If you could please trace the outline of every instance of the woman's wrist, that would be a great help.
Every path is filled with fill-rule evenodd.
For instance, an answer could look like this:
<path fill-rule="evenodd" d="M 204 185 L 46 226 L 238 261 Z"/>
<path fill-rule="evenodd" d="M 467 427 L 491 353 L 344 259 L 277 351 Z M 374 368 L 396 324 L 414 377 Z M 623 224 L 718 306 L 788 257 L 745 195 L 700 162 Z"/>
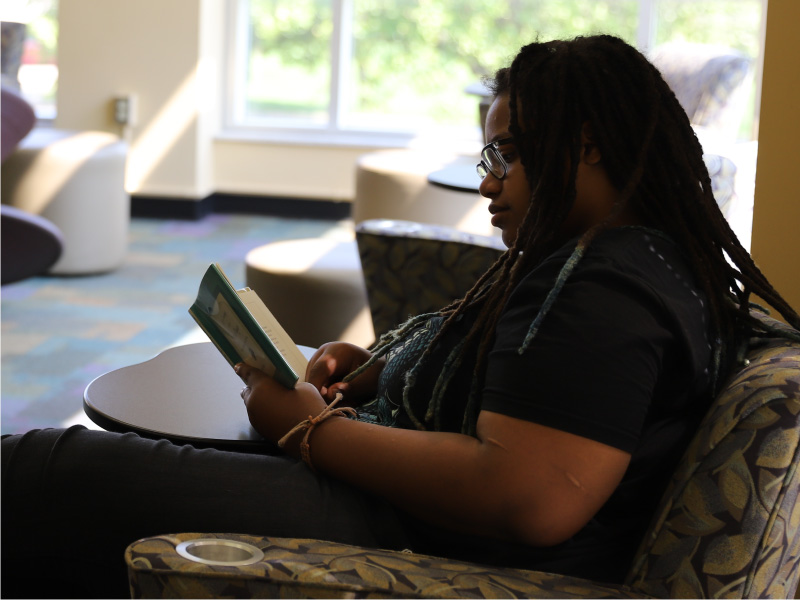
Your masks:
<path fill-rule="evenodd" d="M 309 467 L 312 471 L 316 471 L 311 458 L 311 434 L 323 424 L 337 418 L 358 416 L 353 408 L 339 405 L 343 398 L 340 392 L 333 401 L 316 416 L 310 416 L 299 423 L 282 437 L 277 443 L 279 447 L 285 448 L 288 443 L 297 444 L 298 455 Z M 297 439 L 300 434 L 303 434 L 301 439 Z"/>

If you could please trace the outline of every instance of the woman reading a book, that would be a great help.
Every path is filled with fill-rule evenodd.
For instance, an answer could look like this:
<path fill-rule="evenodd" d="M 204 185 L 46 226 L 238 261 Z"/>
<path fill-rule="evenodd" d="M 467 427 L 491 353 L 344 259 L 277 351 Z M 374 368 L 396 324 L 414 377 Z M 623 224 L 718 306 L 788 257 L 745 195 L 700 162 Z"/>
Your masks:
<path fill-rule="evenodd" d="M 250 366 L 236 366 L 245 384 L 242 394 L 252 425 L 267 438 L 281 444 L 287 456 L 247 455 L 185 447 L 103 432 L 46 430 L 3 441 L 3 574 L 23 568 L 29 558 L 59 552 L 59 538 L 81 538 L 86 555 L 107 571 L 91 570 L 85 582 L 124 588 L 123 549 L 139 537 L 177 531 L 234 531 L 277 536 L 320 538 L 621 581 L 668 478 L 709 403 L 735 364 L 747 335 L 764 327 L 748 313 L 750 294 L 759 294 L 797 328 L 800 319 L 757 269 L 716 206 L 700 146 L 679 103 L 654 67 L 636 50 L 615 37 L 597 36 L 527 45 L 496 78 L 479 171 L 492 220 L 509 249 L 464 298 L 434 314 L 417 316 L 386 336 L 370 351 L 340 342 L 322 346 L 309 363 L 306 381 L 290 391 Z M 67 577 L 80 584 L 82 571 L 77 567 L 56 574 L 61 594 Z M 46 531 L 47 545 L 34 532 Z"/>

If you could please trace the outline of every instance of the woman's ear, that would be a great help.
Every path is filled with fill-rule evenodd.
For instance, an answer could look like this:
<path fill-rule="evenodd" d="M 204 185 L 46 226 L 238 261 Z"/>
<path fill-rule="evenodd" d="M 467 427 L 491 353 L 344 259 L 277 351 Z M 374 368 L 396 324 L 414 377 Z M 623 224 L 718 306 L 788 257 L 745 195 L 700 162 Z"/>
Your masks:
<path fill-rule="evenodd" d="M 595 165 L 601 162 L 602 158 L 598 147 L 595 143 L 593 138 L 591 125 L 589 121 L 585 121 L 582 126 L 581 135 L 581 146 L 582 144 L 581 157 L 582 161 L 590 165 Z"/>

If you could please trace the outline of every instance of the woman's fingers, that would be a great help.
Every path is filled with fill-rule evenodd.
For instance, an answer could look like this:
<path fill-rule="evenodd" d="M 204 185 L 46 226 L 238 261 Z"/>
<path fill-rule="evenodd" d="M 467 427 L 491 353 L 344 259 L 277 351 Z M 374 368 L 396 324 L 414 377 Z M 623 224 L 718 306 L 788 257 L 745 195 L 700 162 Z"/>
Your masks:
<path fill-rule="evenodd" d="M 331 382 L 331 379 L 335 372 L 337 363 L 336 359 L 329 354 L 322 354 L 309 367 L 306 381 L 315 387 L 320 390 L 325 386 Z"/>
<path fill-rule="evenodd" d="M 267 377 L 261 371 L 244 363 L 239 363 L 234 366 L 234 370 L 239 377 L 241 378 L 245 385 L 240 392 L 240 396 L 246 405 L 252 392 L 252 387 L 257 380 L 258 376 Z"/>

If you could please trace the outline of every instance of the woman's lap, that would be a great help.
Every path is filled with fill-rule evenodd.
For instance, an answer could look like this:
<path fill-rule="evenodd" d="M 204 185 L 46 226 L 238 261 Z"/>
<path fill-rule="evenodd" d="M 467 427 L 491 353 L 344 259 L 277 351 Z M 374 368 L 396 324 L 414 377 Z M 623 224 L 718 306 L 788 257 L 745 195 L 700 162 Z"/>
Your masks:
<path fill-rule="evenodd" d="M 124 548 L 134 540 L 152 535 L 182 532 L 223 532 L 326 539 L 360 545 L 399 548 L 408 544 L 395 511 L 385 502 L 362 493 L 345 484 L 311 472 L 303 463 L 286 457 L 224 452 L 144 439 L 132 434 L 115 434 L 76 427 L 68 430 L 42 430 L 2 439 L 3 592 L 10 591 L 10 573 L 15 573 L 21 583 L 31 578 L 40 585 L 48 575 L 64 594 L 71 577 L 75 584 L 97 584 L 100 589 L 75 592 L 112 596 L 115 590 L 125 590 Z M 104 589 L 120 581 L 115 589 Z"/>

